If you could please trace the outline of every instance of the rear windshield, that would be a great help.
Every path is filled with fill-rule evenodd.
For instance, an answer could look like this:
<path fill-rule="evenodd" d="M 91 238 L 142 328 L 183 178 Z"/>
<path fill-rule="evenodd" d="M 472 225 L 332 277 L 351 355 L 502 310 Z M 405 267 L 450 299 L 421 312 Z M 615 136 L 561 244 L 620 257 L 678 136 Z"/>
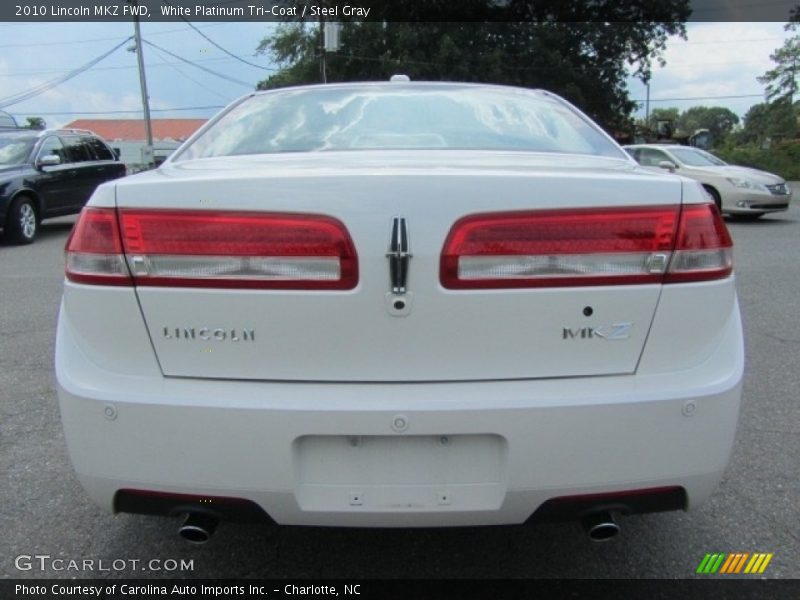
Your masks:
<path fill-rule="evenodd" d="M 35 137 L 31 137 L 15 135 L 0 135 L 0 165 L 17 165 L 25 162 L 30 154 L 36 139 Z"/>
<path fill-rule="evenodd" d="M 221 156 L 297 152 L 358 150 L 413 149 L 506 150 L 600 155 L 624 159 L 622 151 L 587 120 L 554 99 L 536 92 L 462 86 L 333 87 L 327 88 L 286 89 L 251 97 L 234 107 L 190 145 L 182 151 L 176 160 Z"/>

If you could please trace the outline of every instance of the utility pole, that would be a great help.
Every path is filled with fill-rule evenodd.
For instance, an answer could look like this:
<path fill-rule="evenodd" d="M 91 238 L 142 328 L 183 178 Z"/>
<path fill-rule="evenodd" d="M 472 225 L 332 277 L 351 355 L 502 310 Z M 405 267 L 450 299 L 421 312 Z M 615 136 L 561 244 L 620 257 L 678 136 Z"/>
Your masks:
<path fill-rule="evenodd" d="M 646 109 L 645 124 L 647 127 L 649 122 L 650 102 L 650 85 L 649 81 L 646 85 Z"/>
<path fill-rule="evenodd" d="M 142 151 L 142 160 L 148 167 L 154 164 L 153 139 L 149 104 L 149 99 L 147 89 L 144 64 L 143 51 L 143 47 L 140 30 L 140 21 L 137 9 L 133 14 L 135 33 L 135 50 L 137 57 L 145 127 L 146 137 L 146 144 Z M 125 0 L 134 7 L 139 7 L 138 0 Z"/>
<path fill-rule="evenodd" d="M 320 64 L 321 80 L 323 84 L 327 83 L 326 60 L 325 27 L 325 23 L 324 19 L 320 19 Z"/>

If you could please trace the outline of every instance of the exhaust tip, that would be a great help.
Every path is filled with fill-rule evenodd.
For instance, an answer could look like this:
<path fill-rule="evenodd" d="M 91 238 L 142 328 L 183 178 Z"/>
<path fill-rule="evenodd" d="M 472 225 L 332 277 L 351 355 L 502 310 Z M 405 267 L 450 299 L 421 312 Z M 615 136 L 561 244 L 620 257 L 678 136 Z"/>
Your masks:
<path fill-rule="evenodd" d="M 209 541 L 217 526 L 218 522 L 216 518 L 205 515 L 190 512 L 187 516 L 183 524 L 179 529 L 179 536 L 187 542 L 199 545 L 204 544 Z"/>
<path fill-rule="evenodd" d="M 620 527 L 614 520 L 610 512 L 591 513 L 582 519 L 582 524 L 587 535 L 590 540 L 597 543 L 609 541 L 617 536 L 620 531 Z"/>

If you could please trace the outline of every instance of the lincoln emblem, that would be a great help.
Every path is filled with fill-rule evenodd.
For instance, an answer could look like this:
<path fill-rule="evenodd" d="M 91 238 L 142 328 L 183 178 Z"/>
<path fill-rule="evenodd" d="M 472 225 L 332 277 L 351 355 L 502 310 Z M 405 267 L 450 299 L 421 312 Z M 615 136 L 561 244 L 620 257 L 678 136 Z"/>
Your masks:
<path fill-rule="evenodd" d="M 406 221 L 404 217 L 395 216 L 393 220 L 391 239 L 387 256 L 389 260 L 390 270 L 391 290 L 393 294 L 405 294 L 407 282 L 409 262 L 412 256 L 409 250 L 409 239 Z"/>

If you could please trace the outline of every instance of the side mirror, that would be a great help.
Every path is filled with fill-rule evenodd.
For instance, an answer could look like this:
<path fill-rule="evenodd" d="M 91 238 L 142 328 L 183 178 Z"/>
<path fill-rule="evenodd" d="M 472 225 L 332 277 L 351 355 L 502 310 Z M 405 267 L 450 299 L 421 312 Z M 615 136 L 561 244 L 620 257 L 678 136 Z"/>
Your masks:
<path fill-rule="evenodd" d="M 40 157 L 37 163 L 37 167 L 41 168 L 60 165 L 62 161 L 58 155 L 54 154 L 47 154 L 47 155 Z"/>
<path fill-rule="evenodd" d="M 121 154 L 121 149 L 118 147 L 113 147 L 112 149 L 115 159 L 116 160 L 120 160 Z"/>
<path fill-rule="evenodd" d="M 677 169 L 677 165 L 671 161 L 667 160 L 663 160 L 658 163 L 658 167 L 673 172 Z"/>

